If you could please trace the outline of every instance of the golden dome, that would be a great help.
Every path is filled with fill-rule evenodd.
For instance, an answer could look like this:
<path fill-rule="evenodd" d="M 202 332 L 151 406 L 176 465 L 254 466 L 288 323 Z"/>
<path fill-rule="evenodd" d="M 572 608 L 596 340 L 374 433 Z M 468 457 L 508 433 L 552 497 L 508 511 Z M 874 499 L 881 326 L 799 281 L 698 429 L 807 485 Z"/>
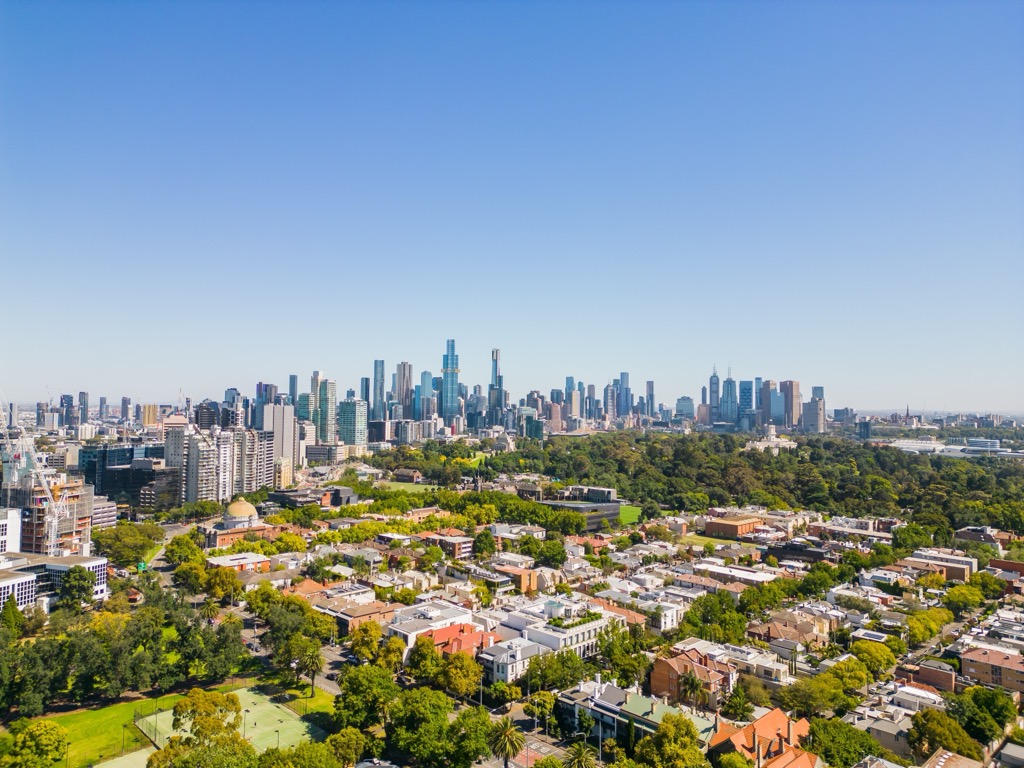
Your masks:
<path fill-rule="evenodd" d="M 228 505 L 224 516 L 234 518 L 248 518 L 257 516 L 257 510 L 252 504 L 244 499 L 240 498 Z"/>

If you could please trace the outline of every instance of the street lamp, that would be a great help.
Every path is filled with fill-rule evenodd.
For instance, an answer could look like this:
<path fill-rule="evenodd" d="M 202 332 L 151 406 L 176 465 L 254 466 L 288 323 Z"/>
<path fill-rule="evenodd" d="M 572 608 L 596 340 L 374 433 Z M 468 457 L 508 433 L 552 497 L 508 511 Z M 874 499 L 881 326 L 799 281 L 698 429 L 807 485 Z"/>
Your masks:
<path fill-rule="evenodd" d="M 246 738 L 247 728 L 247 715 L 250 713 L 250 709 L 245 709 L 243 717 L 243 738 Z"/>
<path fill-rule="evenodd" d="M 277 745 L 278 751 L 280 748 L 280 731 L 278 728 L 275 732 L 277 736 Z"/>
<path fill-rule="evenodd" d="M 127 728 L 127 723 L 122 723 L 122 756 L 124 755 L 125 749 L 125 743 Z"/>

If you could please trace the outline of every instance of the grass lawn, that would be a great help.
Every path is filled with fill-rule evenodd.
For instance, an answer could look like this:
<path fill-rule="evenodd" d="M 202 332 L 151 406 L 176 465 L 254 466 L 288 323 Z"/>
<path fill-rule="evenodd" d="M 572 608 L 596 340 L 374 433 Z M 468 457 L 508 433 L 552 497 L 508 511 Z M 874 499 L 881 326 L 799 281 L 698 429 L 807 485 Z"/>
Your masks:
<path fill-rule="evenodd" d="M 136 729 L 133 722 L 133 712 L 137 708 L 147 712 L 154 706 L 155 698 L 121 703 L 99 708 L 40 718 L 55 721 L 68 731 L 70 766 L 81 768 L 121 755 L 122 737 L 127 752 L 141 746 L 150 746 L 150 741 Z M 160 698 L 160 707 L 168 707 L 182 697 L 178 694 L 171 694 Z"/>
<path fill-rule="evenodd" d="M 620 505 L 620 522 L 624 524 L 632 524 L 638 521 L 641 511 L 641 507 L 632 505 Z"/>
<path fill-rule="evenodd" d="M 402 490 L 415 493 L 420 492 L 436 490 L 436 486 L 425 484 L 394 482 L 386 482 L 382 484 L 392 490 Z"/>
<path fill-rule="evenodd" d="M 737 541 L 711 538 L 694 534 L 689 534 L 679 538 L 679 543 L 687 545 L 703 545 L 709 543 L 717 545 L 732 545 L 737 543 Z"/>

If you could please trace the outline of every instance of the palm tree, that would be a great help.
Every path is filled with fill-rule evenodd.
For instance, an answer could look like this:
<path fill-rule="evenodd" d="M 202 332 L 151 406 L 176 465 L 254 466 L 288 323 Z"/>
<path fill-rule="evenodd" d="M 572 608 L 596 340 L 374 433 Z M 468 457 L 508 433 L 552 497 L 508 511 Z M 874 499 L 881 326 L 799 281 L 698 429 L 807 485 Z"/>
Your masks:
<path fill-rule="evenodd" d="M 702 688 L 701 682 L 692 671 L 687 673 L 680 682 L 680 691 L 681 695 L 684 700 L 690 700 L 691 706 L 695 706 L 694 702 Z"/>
<path fill-rule="evenodd" d="M 510 717 L 506 716 L 496 722 L 492 727 L 488 737 L 488 747 L 494 756 L 503 760 L 504 768 L 508 768 L 510 760 L 516 757 L 525 747 L 525 738 L 523 733 Z"/>
<path fill-rule="evenodd" d="M 297 665 L 299 670 L 310 678 L 311 684 L 310 697 L 313 697 L 315 690 L 315 677 L 322 671 L 325 661 L 318 643 L 313 642 L 303 649 Z"/>
<path fill-rule="evenodd" d="M 575 742 L 568 747 L 563 762 L 563 768 L 596 768 L 596 751 L 584 741 Z"/>
<path fill-rule="evenodd" d="M 208 621 L 212 621 L 220 614 L 220 609 L 216 601 L 208 597 L 199 610 L 200 616 Z"/>

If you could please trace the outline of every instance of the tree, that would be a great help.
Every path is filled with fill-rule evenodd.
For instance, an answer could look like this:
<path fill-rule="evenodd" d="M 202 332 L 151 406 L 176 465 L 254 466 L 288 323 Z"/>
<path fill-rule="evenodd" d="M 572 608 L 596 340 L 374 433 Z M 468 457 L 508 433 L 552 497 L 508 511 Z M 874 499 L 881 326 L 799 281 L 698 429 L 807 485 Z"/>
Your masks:
<path fill-rule="evenodd" d="M 932 546 L 932 537 L 926 530 L 916 523 L 910 523 L 905 525 L 901 525 L 893 529 L 893 548 L 897 550 L 913 551 L 919 548 Z"/>
<path fill-rule="evenodd" d="M 949 695 L 947 699 L 947 713 L 953 717 L 973 739 L 983 744 L 990 743 L 1001 735 L 1002 730 L 992 717 L 988 713 L 977 706 L 970 695 Z"/>
<path fill-rule="evenodd" d="M 458 697 L 466 697 L 473 693 L 480 684 L 483 672 L 481 665 L 465 652 L 458 652 L 449 655 L 443 662 L 437 681 L 442 688 L 449 691 Z"/>
<path fill-rule="evenodd" d="M 445 764 L 453 768 L 469 768 L 481 758 L 489 754 L 489 738 L 492 727 L 489 713 L 483 706 L 465 708 L 447 728 L 446 742 L 449 746 Z"/>
<path fill-rule="evenodd" d="M 376 658 L 383 632 L 379 623 L 371 620 L 359 624 L 349 635 L 352 653 L 363 662 L 369 662 Z"/>
<path fill-rule="evenodd" d="M 1001 729 L 1003 728 L 1015 719 L 1017 711 L 1014 702 L 1006 692 L 999 688 L 988 688 L 981 686 L 971 686 L 964 691 L 964 695 L 969 695 L 977 706 L 989 714 Z"/>
<path fill-rule="evenodd" d="M 442 662 L 441 656 L 434 644 L 433 638 L 422 633 L 416 639 L 413 646 L 410 650 L 405 669 L 417 682 L 430 684 L 434 683 L 441 670 Z"/>
<path fill-rule="evenodd" d="M 357 728 L 347 727 L 328 737 L 326 742 L 343 768 L 353 768 L 365 753 L 367 737 Z"/>
<path fill-rule="evenodd" d="M 322 652 L 322 648 L 318 641 L 308 641 L 302 649 L 297 661 L 297 666 L 300 672 L 310 678 L 310 697 L 313 697 L 315 690 L 315 677 L 322 671 L 325 661 Z"/>
<path fill-rule="evenodd" d="M 951 611 L 958 618 L 968 611 L 978 607 L 984 602 L 984 596 L 978 588 L 966 585 L 959 585 L 949 588 L 943 598 L 943 605 Z"/>
<path fill-rule="evenodd" d="M 572 744 L 567 748 L 563 762 L 563 768 L 596 768 L 596 751 L 585 742 L 581 741 Z"/>
<path fill-rule="evenodd" d="M 450 751 L 448 741 L 448 717 L 453 705 L 451 699 L 441 691 L 420 687 L 402 691 L 395 699 L 390 710 L 387 726 L 387 741 L 390 748 L 405 753 L 418 762 L 431 768 L 440 768 L 448 758 Z"/>
<path fill-rule="evenodd" d="M 67 746 L 67 730 L 52 720 L 40 720 L 31 723 L 15 736 L 13 747 L 14 753 L 20 758 L 34 759 L 41 763 L 47 764 L 63 757 Z M 27 759 L 25 764 L 32 765 Z M 16 762 L 14 766 L 21 765 Z"/>
<path fill-rule="evenodd" d="M 525 748 L 525 738 L 522 732 L 510 717 L 506 716 L 495 722 L 488 737 L 488 747 L 494 756 L 502 760 L 505 768 L 509 768 L 509 763 Z"/>
<path fill-rule="evenodd" d="M 401 690 L 388 672 L 376 666 L 365 665 L 351 668 L 337 681 L 341 693 L 336 697 L 334 720 L 340 728 L 351 727 L 363 730 L 379 725 L 383 720 L 388 707 L 396 698 Z"/>
<path fill-rule="evenodd" d="M 509 685 L 500 679 L 490 686 L 490 693 L 493 698 L 502 704 L 506 705 L 518 699 L 522 696 L 522 691 L 517 685 Z"/>
<path fill-rule="evenodd" d="M 943 748 L 968 758 L 981 761 L 982 757 L 981 748 L 967 733 L 954 718 L 947 713 L 932 709 L 925 709 L 912 715 L 912 727 L 908 736 L 908 743 L 918 757 L 923 759 L 938 749 Z"/>
<path fill-rule="evenodd" d="M 484 530 L 474 537 L 473 551 L 478 559 L 483 559 L 494 555 L 497 549 L 496 542 L 492 533 L 488 530 Z"/>
<path fill-rule="evenodd" d="M 93 600 L 93 592 L 96 580 L 96 574 L 79 565 L 73 565 L 66 571 L 57 591 L 58 598 L 57 603 L 58 607 L 74 612 L 80 612 L 83 604 L 90 605 Z"/>
<path fill-rule="evenodd" d="M 240 595 L 244 593 L 244 587 L 236 571 L 226 567 L 217 567 L 208 571 L 205 579 L 204 588 L 209 597 L 219 601 L 227 599 L 233 599 L 235 595 Z"/>
<path fill-rule="evenodd" d="M 217 602 L 211 598 L 207 598 L 200 607 L 199 612 L 200 616 L 206 620 L 212 622 L 220 613 L 220 608 Z"/>
<path fill-rule="evenodd" d="M 873 737 L 838 718 L 829 719 L 821 718 L 813 718 L 810 724 L 810 738 L 804 740 L 804 748 L 822 757 L 831 768 L 850 768 L 867 756 L 875 756 L 891 761 L 900 760 L 896 755 L 883 747 Z"/>
<path fill-rule="evenodd" d="M 855 657 L 864 664 L 873 677 L 877 679 L 896 664 L 896 658 L 886 645 L 868 640 L 858 640 L 851 645 L 850 650 Z"/>
<path fill-rule="evenodd" d="M 942 589 L 945 585 L 946 581 L 943 575 L 937 572 L 932 573 L 928 573 L 917 579 L 916 584 L 925 589 Z"/>
<path fill-rule="evenodd" d="M 202 564 L 193 562 L 185 562 L 178 566 L 175 570 L 172 577 L 173 582 L 176 586 L 187 594 L 197 594 L 202 592 L 206 579 L 206 569 Z"/>
<path fill-rule="evenodd" d="M 374 663 L 393 674 L 401 667 L 406 649 L 404 642 L 399 637 L 391 636 L 380 646 Z"/>
<path fill-rule="evenodd" d="M 871 676 L 866 665 L 857 658 L 851 658 L 835 663 L 823 674 L 835 679 L 841 684 L 843 691 L 847 694 L 852 695 L 863 690 L 871 680 Z"/>
<path fill-rule="evenodd" d="M 807 717 L 826 712 L 834 712 L 848 709 L 852 703 L 845 693 L 841 681 L 825 672 L 814 678 L 800 679 L 779 691 L 779 698 L 787 709 L 792 709 L 798 716 Z"/>
<path fill-rule="evenodd" d="M 721 712 L 724 716 L 733 720 L 749 721 L 753 718 L 754 707 L 749 701 L 742 686 L 736 685 L 722 706 Z"/>
<path fill-rule="evenodd" d="M 184 697 L 177 701 L 173 709 L 173 727 L 175 731 L 188 730 L 190 735 L 184 739 L 184 743 L 192 747 L 209 744 L 220 737 L 236 732 L 242 721 L 240 701 L 234 693 L 223 694 L 217 691 L 192 688 Z"/>
<path fill-rule="evenodd" d="M 740 753 L 736 752 L 728 752 L 717 755 L 717 768 L 752 768 L 752 763 Z"/>
<path fill-rule="evenodd" d="M 188 534 L 182 534 L 172 538 L 165 548 L 164 558 L 168 563 L 177 567 L 185 563 L 203 564 L 204 555 L 202 550 Z"/>
<path fill-rule="evenodd" d="M 564 768 L 562 761 L 555 757 L 548 755 L 532 763 L 532 768 Z"/>
<path fill-rule="evenodd" d="M 19 609 L 14 595 L 12 592 L 4 602 L 2 610 L 0 610 L 0 625 L 10 631 L 13 636 L 17 637 L 21 635 L 25 622 L 25 618 Z"/>
<path fill-rule="evenodd" d="M 708 762 L 700 750 L 696 729 L 691 721 L 683 715 L 670 713 L 665 715 L 653 735 L 646 736 L 637 744 L 635 752 L 637 761 L 658 768 L 707 768 Z"/>
<path fill-rule="evenodd" d="M 258 768 L 258 759 L 254 747 L 238 733 L 231 733 L 220 737 L 210 743 L 197 746 L 189 746 L 178 736 L 173 736 L 166 746 L 151 755 L 147 761 L 147 768 L 207 768 L 212 765 L 221 768 Z"/>
<path fill-rule="evenodd" d="M 523 707 L 524 714 L 528 717 L 543 720 L 546 729 L 548 720 L 554 710 L 556 700 L 554 694 L 548 691 L 538 691 L 530 696 L 528 700 Z"/>
<path fill-rule="evenodd" d="M 424 570 L 430 570 L 434 568 L 445 561 L 445 556 L 443 550 L 439 547 L 435 545 L 431 545 L 426 548 L 419 561 L 420 568 Z"/>
<path fill-rule="evenodd" d="M 704 687 L 701 682 L 691 670 L 685 673 L 680 681 L 680 692 L 682 700 L 689 700 L 691 706 L 695 706 L 697 698 Z"/>
<path fill-rule="evenodd" d="M 986 600 L 993 600 L 999 598 L 1005 590 L 1007 583 L 987 572 L 981 571 L 971 576 L 969 583 L 970 586 L 978 589 Z"/>

